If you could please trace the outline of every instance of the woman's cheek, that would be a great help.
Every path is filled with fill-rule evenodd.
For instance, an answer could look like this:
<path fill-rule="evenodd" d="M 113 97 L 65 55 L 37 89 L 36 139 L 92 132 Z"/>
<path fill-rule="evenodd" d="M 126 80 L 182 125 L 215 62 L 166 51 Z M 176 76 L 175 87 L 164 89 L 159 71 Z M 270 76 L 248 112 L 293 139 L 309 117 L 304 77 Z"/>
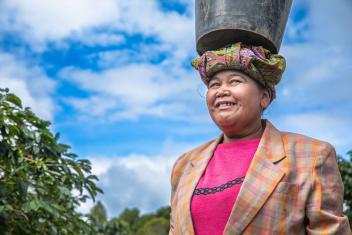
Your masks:
<path fill-rule="evenodd" d="M 206 95 L 206 102 L 209 110 L 211 109 L 212 105 L 213 103 L 214 105 L 214 100 L 215 94 L 214 96 L 213 92 L 208 90 L 207 94 Z"/>

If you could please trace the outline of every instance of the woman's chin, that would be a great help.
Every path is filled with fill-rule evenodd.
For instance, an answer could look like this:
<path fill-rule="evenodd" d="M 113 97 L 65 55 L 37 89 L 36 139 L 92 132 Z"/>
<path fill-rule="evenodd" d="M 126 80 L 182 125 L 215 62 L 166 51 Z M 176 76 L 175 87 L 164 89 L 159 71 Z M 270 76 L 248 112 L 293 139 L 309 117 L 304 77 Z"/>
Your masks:
<path fill-rule="evenodd" d="M 236 119 L 232 117 L 233 118 L 229 117 L 219 117 L 214 120 L 217 126 L 222 130 L 223 130 L 230 127 L 234 127 L 235 124 L 236 126 L 237 121 Z"/>

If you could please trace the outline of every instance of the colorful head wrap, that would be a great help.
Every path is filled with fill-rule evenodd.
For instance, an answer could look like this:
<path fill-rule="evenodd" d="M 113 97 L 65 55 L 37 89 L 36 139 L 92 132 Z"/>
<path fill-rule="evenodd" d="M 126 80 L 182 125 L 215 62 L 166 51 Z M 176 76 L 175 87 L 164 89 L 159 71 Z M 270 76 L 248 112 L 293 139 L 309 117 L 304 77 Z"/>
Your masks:
<path fill-rule="evenodd" d="M 217 50 L 205 52 L 203 55 L 192 61 L 192 66 L 198 70 L 202 80 L 207 85 L 211 77 L 217 72 L 224 70 L 230 70 L 232 69 L 242 71 L 253 79 L 257 81 L 272 92 L 272 99 L 275 98 L 275 85 L 278 84 L 285 69 L 285 59 L 283 56 L 276 54 L 271 54 L 270 51 L 262 47 L 248 46 L 241 43 L 236 43 Z"/>

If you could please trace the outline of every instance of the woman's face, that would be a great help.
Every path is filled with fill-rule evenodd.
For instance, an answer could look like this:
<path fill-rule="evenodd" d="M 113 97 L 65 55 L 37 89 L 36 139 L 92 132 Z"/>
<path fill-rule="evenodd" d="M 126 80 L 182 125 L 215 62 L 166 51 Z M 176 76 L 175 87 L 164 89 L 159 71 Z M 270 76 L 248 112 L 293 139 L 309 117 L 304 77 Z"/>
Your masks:
<path fill-rule="evenodd" d="M 224 133 L 228 135 L 234 134 L 235 135 L 248 132 L 256 126 L 260 125 L 261 114 L 262 110 L 268 106 L 270 102 L 270 97 L 267 91 L 260 89 L 256 82 L 246 75 L 235 70 L 224 70 L 215 74 L 208 84 L 208 89 L 206 99 L 209 112 L 213 120 Z"/>

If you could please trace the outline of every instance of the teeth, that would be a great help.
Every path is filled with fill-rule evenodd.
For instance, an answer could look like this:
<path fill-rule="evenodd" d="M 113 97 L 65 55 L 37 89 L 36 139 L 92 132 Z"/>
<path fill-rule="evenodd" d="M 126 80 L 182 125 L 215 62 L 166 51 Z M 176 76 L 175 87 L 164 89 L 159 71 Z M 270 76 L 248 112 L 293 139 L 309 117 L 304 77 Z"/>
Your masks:
<path fill-rule="evenodd" d="M 234 104 L 230 102 L 225 102 L 227 103 L 221 103 L 217 105 L 220 107 L 231 106 L 235 105 Z"/>

